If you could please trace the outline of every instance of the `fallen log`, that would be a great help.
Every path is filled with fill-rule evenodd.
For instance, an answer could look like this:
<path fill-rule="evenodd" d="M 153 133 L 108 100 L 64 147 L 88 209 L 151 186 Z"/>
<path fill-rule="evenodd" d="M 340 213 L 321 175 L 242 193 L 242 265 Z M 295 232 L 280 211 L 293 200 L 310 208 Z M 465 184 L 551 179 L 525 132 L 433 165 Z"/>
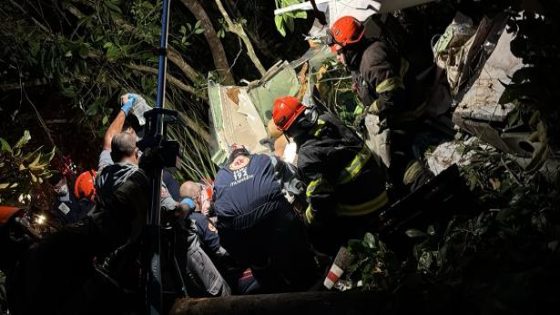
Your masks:
<path fill-rule="evenodd" d="M 245 314 L 280 314 L 284 315 L 291 314 L 321 315 L 336 314 L 379 314 L 386 310 L 390 300 L 387 295 L 369 291 L 355 291 L 339 292 L 326 291 L 322 292 L 305 292 L 235 296 L 212 298 L 186 298 L 177 300 L 170 313 L 174 315 L 199 315 L 218 314 L 223 315 L 234 314 L 238 315 Z"/>

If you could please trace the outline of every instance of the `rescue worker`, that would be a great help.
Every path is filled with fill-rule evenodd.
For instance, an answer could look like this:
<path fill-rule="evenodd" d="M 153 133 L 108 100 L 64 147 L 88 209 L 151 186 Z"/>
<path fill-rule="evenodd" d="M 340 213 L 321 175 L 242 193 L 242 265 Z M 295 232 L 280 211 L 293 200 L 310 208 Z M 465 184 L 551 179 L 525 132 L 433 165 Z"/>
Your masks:
<path fill-rule="evenodd" d="M 77 186 L 77 182 L 67 179 L 67 177 L 60 173 L 56 172 L 49 180 L 56 194 L 56 199 L 50 210 L 50 211 L 54 217 L 55 222 L 59 225 L 64 225 L 74 223 L 86 216 L 91 209 L 93 204 L 92 200 L 79 198 L 75 193 Z M 91 183 L 91 188 L 93 188 L 93 183 Z"/>
<path fill-rule="evenodd" d="M 218 220 L 218 228 L 222 245 L 236 261 L 242 265 L 250 267 L 263 292 L 299 291 L 309 289 L 319 277 L 312 249 L 308 243 L 303 223 L 296 214 L 292 205 L 284 195 L 281 178 L 288 168 L 287 164 L 272 156 L 261 154 L 251 154 L 243 145 L 233 145 L 227 163 L 218 171 L 214 185 L 214 207 Z"/>
<path fill-rule="evenodd" d="M 219 257 L 226 254 L 226 250 L 222 247 L 221 247 L 217 228 L 215 226 L 202 211 L 202 199 L 201 201 L 202 188 L 200 184 L 192 181 L 185 181 L 180 188 L 180 192 L 182 199 L 180 204 L 185 205 L 189 210 L 188 218 L 194 221 L 197 227 L 197 232 L 204 246 L 204 248 L 212 257 Z"/>
<path fill-rule="evenodd" d="M 124 132 L 115 136 L 112 141 L 111 154 L 112 159 L 120 162 L 105 167 L 96 180 L 96 189 L 101 195 L 97 200 L 97 207 L 102 215 L 107 216 L 100 221 L 110 229 L 110 233 L 114 235 L 111 240 L 118 239 L 119 232 L 128 234 L 130 244 L 138 239 L 139 233 L 145 223 L 145 213 L 149 207 L 146 199 L 149 195 L 148 190 L 142 191 L 137 190 L 123 191 L 123 195 L 127 192 L 127 198 L 134 199 L 134 202 L 129 201 L 129 206 L 114 204 L 119 195 L 112 192 L 131 181 L 137 173 L 145 176 L 143 171 L 136 166 L 139 153 L 134 135 Z M 187 281 L 193 280 L 193 286 L 198 289 L 198 294 L 206 296 L 222 296 L 229 295 L 231 290 L 202 248 L 193 222 L 180 217 L 178 222 L 169 222 L 176 228 L 176 252 L 179 256 L 178 260 L 181 265 L 186 267 Z M 179 205 L 172 199 L 168 191 L 162 186 L 162 199 L 161 204 L 163 208 L 172 211 Z M 140 218 L 142 221 L 132 220 L 131 229 L 127 230 L 125 222 L 118 222 L 125 218 Z M 138 208 L 136 216 L 131 212 L 122 211 L 135 205 L 140 206 L 141 202 L 143 209 Z M 135 185 L 131 183 L 135 189 L 144 189 L 144 178 L 139 175 L 136 177 L 142 181 Z M 149 164 L 152 157 L 143 157 L 140 164 L 145 168 L 150 168 Z M 119 255 L 118 251 L 111 254 L 110 260 Z M 92 215 L 94 219 L 98 217 L 95 210 Z M 124 244 L 124 239 L 121 238 L 120 243 Z M 119 250 L 126 247 L 121 246 Z"/>
<path fill-rule="evenodd" d="M 221 246 L 220 237 L 215 222 L 208 217 L 211 200 L 207 200 L 208 196 L 207 188 L 212 188 L 211 185 L 199 183 L 192 181 L 186 181 L 180 186 L 181 199 L 181 206 L 186 207 L 189 213 L 187 218 L 195 222 L 198 236 L 201 241 L 203 248 L 209 255 L 216 266 L 231 285 L 235 293 L 240 294 L 247 294 L 253 292 L 258 289 L 258 284 L 252 276 L 250 270 L 248 270 L 249 276 L 247 276 L 247 270 L 244 270 L 229 254 L 226 249 Z M 201 212 L 206 209 L 206 213 Z M 210 191 L 210 199 L 212 193 Z M 215 216 L 211 218 L 215 219 Z"/>
<path fill-rule="evenodd" d="M 76 179 L 74 183 L 74 196 L 78 201 L 79 206 L 82 210 L 82 213 L 87 214 L 92 209 L 94 205 L 95 191 L 94 183 L 96 174 L 96 170 L 89 170 L 81 173 Z"/>
<path fill-rule="evenodd" d="M 413 190 L 433 176 L 419 160 L 412 148 L 415 143 L 415 137 L 426 108 L 425 96 L 419 96 L 418 89 L 424 93 L 429 89 L 418 86 L 415 81 L 416 69 L 411 72 L 409 62 L 400 51 L 403 45 L 403 39 L 399 36 L 398 23 L 389 16 L 375 16 L 371 18 L 378 31 L 372 36 L 365 36 L 366 29 L 363 23 L 350 16 L 343 16 L 333 23 L 329 31 L 328 43 L 337 55 L 337 60 L 344 65 L 352 73 L 353 87 L 365 108 L 365 115 L 358 118 L 356 125 L 362 125 L 365 117 L 371 145 L 388 168 L 390 182 L 396 194 L 401 195 Z"/>
<path fill-rule="evenodd" d="M 353 130 L 347 127 L 335 116 L 329 112 L 322 113 L 315 107 L 306 107 L 296 98 L 289 95 L 275 99 L 272 114 L 276 126 L 296 142 L 298 149 L 297 165 L 307 186 L 306 193 L 308 205 L 304 217 L 310 228 L 313 243 L 318 250 L 333 256 L 341 245 L 346 245 L 346 241 L 351 238 L 362 238 L 373 222 L 377 211 L 388 205 L 389 199 L 386 189 L 386 180 L 383 168 L 369 149 Z"/>
<path fill-rule="evenodd" d="M 99 157 L 98 172 L 101 172 L 105 166 L 112 165 L 114 161 L 111 156 L 111 143 L 114 136 L 122 132 L 128 133 L 134 136 L 138 141 L 138 136 L 133 126 L 132 119 L 126 119 L 132 115 L 132 111 L 135 105 L 141 98 L 139 95 L 132 93 L 127 93 L 121 96 L 121 108 L 116 116 L 104 134 L 103 147 Z M 162 175 L 162 181 L 174 200 L 179 202 L 179 185 L 168 170 L 164 168 Z"/>

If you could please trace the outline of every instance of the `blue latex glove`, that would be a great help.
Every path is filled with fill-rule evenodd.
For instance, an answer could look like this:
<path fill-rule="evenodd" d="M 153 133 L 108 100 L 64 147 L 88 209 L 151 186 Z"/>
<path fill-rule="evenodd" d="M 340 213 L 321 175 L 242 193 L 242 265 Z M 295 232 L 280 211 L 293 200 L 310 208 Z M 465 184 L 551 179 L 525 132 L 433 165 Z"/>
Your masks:
<path fill-rule="evenodd" d="M 124 111 L 124 112 L 127 116 L 134 104 L 138 98 L 138 95 L 132 93 L 128 93 L 127 96 L 128 100 L 124 103 L 121 102 L 122 105 L 121 110 Z"/>

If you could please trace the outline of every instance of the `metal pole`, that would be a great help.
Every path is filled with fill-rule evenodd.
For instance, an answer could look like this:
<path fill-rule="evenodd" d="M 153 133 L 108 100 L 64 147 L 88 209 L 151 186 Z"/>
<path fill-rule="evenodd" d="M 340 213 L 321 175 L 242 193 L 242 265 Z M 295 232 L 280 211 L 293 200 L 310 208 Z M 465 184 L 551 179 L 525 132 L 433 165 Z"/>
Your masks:
<path fill-rule="evenodd" d="M 161 221 L 160 214 L 162 170 L 163 166 L 158 166 L 153 169 L 151 186 L 152 192 L 151 207 L 147 217 L 147 237 L 146 244 L 149 248 L 147 265 L 144 266 L 147 275 L 146 284 L 146 294 L 147 310 L 149 314 L 157 315 L 162 314 L 162 286 L 160 257 L 161 247 L 161 234 L 160 227 Z M 162 28 L 160 40 L 159 55 L 158 81 L 157 90 L 156 109 L 163 109 L 165 105 L 166 75 L 167 65 L 168 32 L 169 24 L 169 10 L 170 0 L 163 0 L 162 7 Z M 160 113 L 154 121 L 155 126 L 151 128 L 154 134 L 150 135 L 154 141 L 154 147 L 159 147 L 164 139 L 163 121 L 164 121 L 163 113 Z"/>

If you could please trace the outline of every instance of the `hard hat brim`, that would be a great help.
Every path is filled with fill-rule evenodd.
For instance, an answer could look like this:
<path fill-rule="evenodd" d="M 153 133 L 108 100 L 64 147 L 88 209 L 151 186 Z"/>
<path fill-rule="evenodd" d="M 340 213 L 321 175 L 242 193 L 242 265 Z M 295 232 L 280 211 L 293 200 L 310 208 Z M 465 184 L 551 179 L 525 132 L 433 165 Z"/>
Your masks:
<path fill-rule="evenodd" d="M 303 104 L 302 106 L 296 109 L 295 113 L 280 129 L 280 130 L 285 131 L 289 129 L 293 124 L 298 117 L 305 111 L 306 108 Z"/>

